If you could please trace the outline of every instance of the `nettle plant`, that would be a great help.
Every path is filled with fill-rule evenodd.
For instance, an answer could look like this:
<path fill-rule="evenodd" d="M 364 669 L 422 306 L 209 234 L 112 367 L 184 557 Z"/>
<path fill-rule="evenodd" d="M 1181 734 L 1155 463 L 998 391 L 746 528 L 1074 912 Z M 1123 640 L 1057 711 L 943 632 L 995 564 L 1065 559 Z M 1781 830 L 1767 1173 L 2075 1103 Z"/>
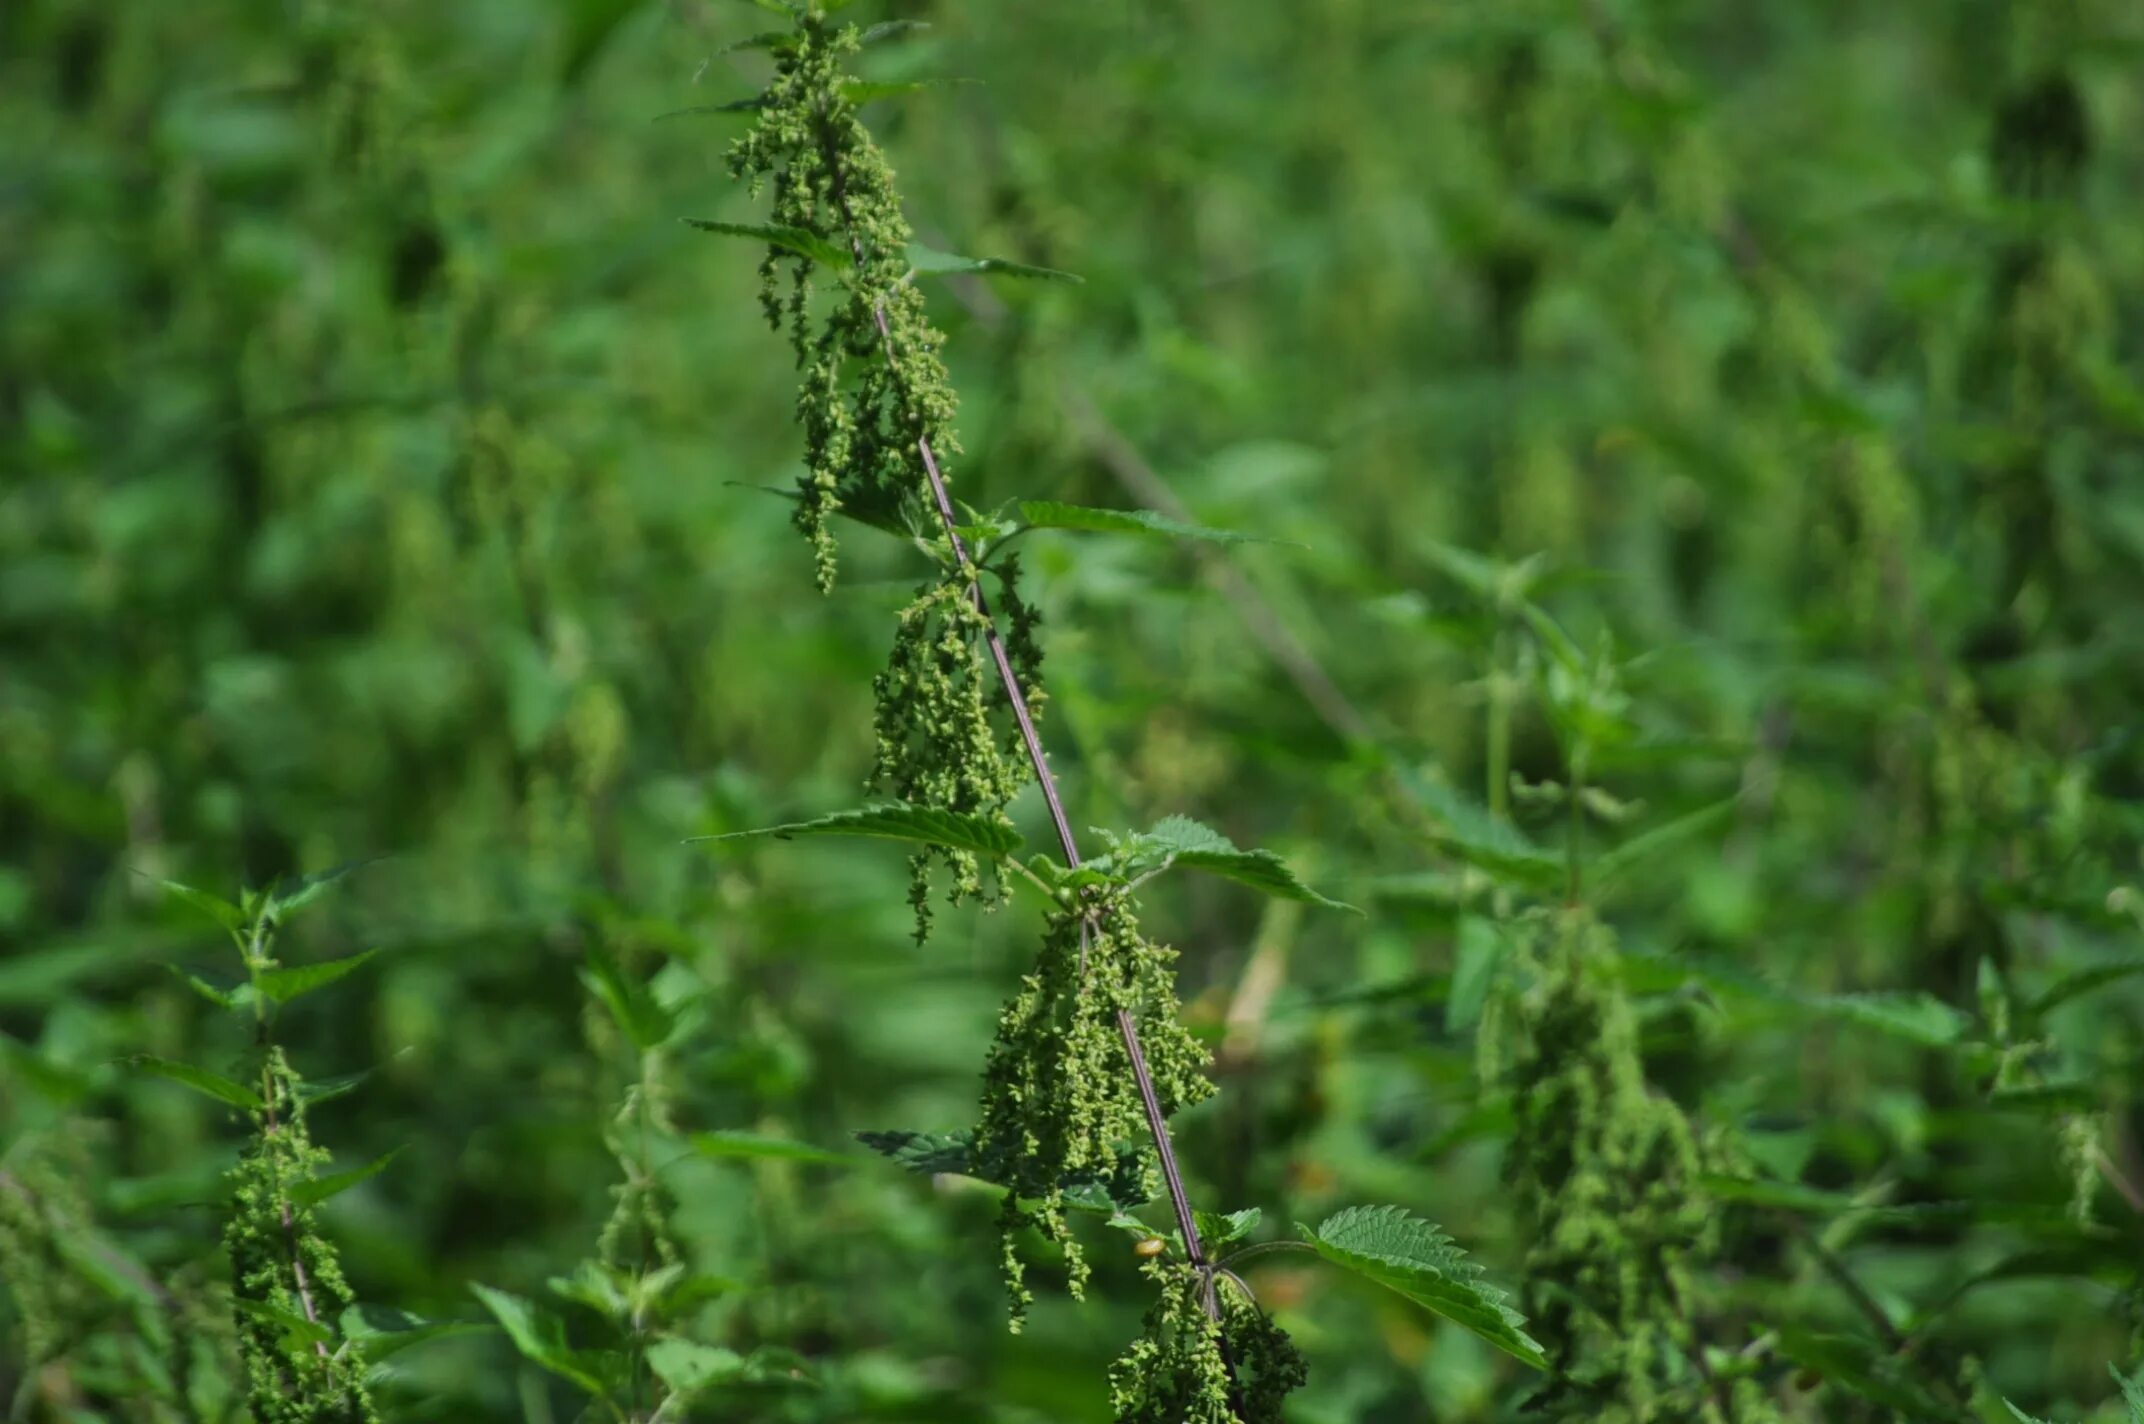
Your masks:
<path fill-rule="evenodd" d="M 1553 580 L 1541 559 L 1507 563 L 1441 547 L 1439 563 L 1480 605 L 1486 625 L 1486 796 L 1480 803 L 1439 781 L 1408 781 L 1436 849 L 1466 868 L 1446 1026 L 1476 1029 L 1483 1093 L 1510 1115 L 1502 1175 L 1524 1240 L 1522 1303 L 1547 1343 L 1547 1377 L 1527 1406 L 1537 1418 L 1761 1424 L 1802 1415 L 1796 1400 L 1824 1388 L 1824 1418 L 2031 1419 L 1987 1390 L 1979 1362 L 1936 1338 L 1946 1318 L 1978 1285 L 2040 1273 L 2116 1280 L 2119 1300 L 2135 1301 L 2135 1270 L 2104 1267 L 2110 1246 L 2137 1238 L 2144 1200 L 2102 1147 L 2103 1095 L 2053 1035 L 2050 1013 L 2144 971 L 2144 961 L 2126 957 L 2059 975 L 2036 995 L 2024 995 L 1991 959 L 1978 965 L 1978 1020 L 1926 993 L 1799 991 L 1734 966 L 1631 952 L 1601 914 L 1601 903 L 1667 850 L 1708 840 L 1743 813 L 1740 794 L 1629 835 L 1641 807 L 1608 791 L 1603 774 L 1674 740 L 1606 640 L 1587 650 L 1535 600 Z M 1934 1201 L 1882 1208 L 1890 1225 L 2001 1231 L 2028 1225 L 2036 1240 L 1900 1322 L 1856 1276 L 1840 1248 L 1877 1214 L 1879 1197 L 1782 1181 L 1733 1123 L 1705 1119 L 1650 1082 L 1642 1045 L 1642 985 L 1791 1018 L 1833 1020 L 1943 1054 L 1989 1111 L 2038 1115 L 2068 1186 L 2063 1206 Z M 1841 1334 L 1771 1300 L 1738 1299 L 1722 1282 L 1766 1266 L 1744 1259 L 1751 1215 L 1778 1229 L 1832 1294 L 1868 1322 L 1866 1334 Z M 1526 782 L 1511 767 L 1512 722 L 1522 704 L 1540 712 L 1564 766 L 1561 779 Z M 2059 884 L 2104 868 L 2075 830 L 2051 863 Z M 2133 1419 L 2144 1406 L 2144 1385 L 2114 1373 Z M 2107 1196 L 2129 1208 L 2103 1220 Z"/>
<path fill-rule="evenodd" d="M 136 1068 L 176 1081 L 239 1112 L 248 1126 L 248 1138 L 228 1176 L 222 1236 L 231 1267 L 230 1295 L 242 1393 L 257 1424 L 375 1424 L 379 1417 L 368 1380 L 386 1357 L 443 1330 L 395 1312 L 367 1311 L 355 1302 L 335 1248 L 320 1229 L 317 1207 L 386 1168 L 392 1154 L 340 1173 L 322 1174 L 331 1154 L 313 1142 L 306 1119 L 310 1107 L 354 1088 L 363 1077 L 310 1081 L 294 1065 L 275 1032 L 282 1008 L 361 969 L 374 951 L 303 965 L 284 965 L 275 955 L 279 930 L 353 867 L 346 866 L 281 884 L 246 890 L 235 903 L 191 886 L 165 881 L 165 888 L 222 926 L 238 956 L 242 977 L 227 985 L 175 967 L 174 972 L 198 995 L 247 1024 L 250 1040 L 241 1074 L 230 1077 L 197 1065 L 142 1055 L 131 1060 Z"/>
<path fill-rule="evenodd" d="M 899 615 L 887 671 L 876 680 L 877 753 L 869 785 L 888 799 L 806 821 L 717 837 L 878 837 L 911 844 L 917 935 L 929 934 L 934 888 L 953 903 L 1024 887 L 1041 898 L 1045 919 L 1038 959 L 1003 1011 L 986 1064 L 978 1123 L 971 1131 L 863 1133 L 865 1142 L 914 1171 L 963 1173 L 1002 1186 L 1003 1267 L 1016 1331 L 1031 1299 L 1026 1249 L 1036 1234 L 1064 1261 L 1067 1290 L 1079 1298 L 1089 1275 L 1074 1220 L 1084 1216 L 1129 1234 L 1156 1293 L 1141 1336 L 1110 1371 L 1114 1414 L 1127 1424 L 1278 1420 L 1282 1399 L 1306 1377 L 1303 1359 L 1234 1268 L 1252 1253 L 1306 1250 L 1388 1286 L 1536 1368 L 1546 1359 L 1517 1316 L 1443 1232 L 1399 1207 L 1352 1208 L 1289 1241 L 1258 1241 L 1259 1210 L 1212 1213 L 1194 1208 L 1170 1139 L 1171 1116 L 1213 1095 L 1205 1050 L 1180 1021 L 1172 952 L 1141 933 L 1138 892 L 1158 874 L 1200 869 L 1272 895 L 1345 910 L 1305 884 L 1272 852 L 1242 849 L 1200 823 L 1174 816 L 1145 831 L 1104 835 L 1101 854 L 1083 857 L 1040 740 L 1042 658 L 1036 618 L 1007 545 L 1029 530 L 1050 528 L 1224 539 L 1232 536 L 1139 513 L 1030 501 L 985 513 L 954 499 L 955 401 L 918 281 L 947 271 L 1061 279 L 1046 268 L 932 252 L 913 243 L 888 164 L 860 119 L 858 106 L 886 90 L 849 76 L 849 57 L 912 26 L 843 24 L 828 11 L 761 0 L 793 23 L 741 43 L 772 56 L 775 74 L 763 94 L 740 105 L 755 121 L 731 152 L 732 173 L 773 200 L 766 223 L 693 221 L 698 228 L 764 243 L 762 303 L 770 323 L 788 334 L 801 376 L 797 407 L 807 449 L 796 514 L 823 590 L 838 576 L 837 516 L 896 536 L 924 558 L 916 599 Z M 1030 780 L 1046 806 L 1057 854 L 1028 854 L 1007 812 Z M 1167 1224 L 1151 1225 L 1140 1213 L 1165 1197 Z"/>

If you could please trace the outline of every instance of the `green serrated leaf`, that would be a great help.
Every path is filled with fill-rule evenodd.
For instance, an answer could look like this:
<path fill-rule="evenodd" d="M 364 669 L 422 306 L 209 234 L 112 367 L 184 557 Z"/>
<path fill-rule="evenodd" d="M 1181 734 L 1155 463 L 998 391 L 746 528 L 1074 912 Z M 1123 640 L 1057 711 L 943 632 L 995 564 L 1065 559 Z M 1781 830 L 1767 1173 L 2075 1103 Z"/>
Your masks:
<path fill-rule="evenodd" d="M 1479 1020 L 1495 978 L 1508 957 L 1508 946 L 1502 928 L 1493 921 L 1472 914 L 1460 920 L 1455 953 L 1455 963 L 1445 1009 L 1446 1031 L 1456 1033 L 1469 1029 Z"/>
<path fill-rule="evenodd" d="M 919 244 L 910 244 L 906 250 L 909 263 L 920 276 L 971 274 L 996 275 L 1030 279 L 1083 283 L 1085 278 L 1061 270 L 994 257 L 977 258 L 942 252 Z"/>
<path fill-rule="evenodd" d="M 2144 1424 L 2144 1365 L 2140 1365 L 2133 1375 L 2125 1376 L 2111 1364 L 2108 1370 L 2120 1389 L 2130 1418 L 2130 1424 Z"/>
<path fill-rule="evenodd" d="M 344 1311 L 338 1323 L 342 1334 L 361 1358 L 369 1364 L 376 1364 L 413 1346 L 437 1339 L 477 1332 L 492 1328 L 483 1322 L 427 1319 L 392 1307 L 359 1303 Z"/>
<path fill-rule="evenodd" d="M 191 1065 L 148 1055 L 136 1055 L 127 1060 L 132 1067 L 149 1072 L 181 1084 L 234 1107 L 259 1111 L 264 1105 L 258 1094 L 243 1084 Z"/>
<path fill-rule="evenodd" d="M 736 1129 L 719 1129 L 694 1133 L 689 1140 L 695 1151 L 703 1157 L 718 1159 L 748 1159 L 781 1160 L 833 1166 L 858 1166 L 858 1159 L 792 1140 Z"/>
<path fill-rule="evenodd" d="M 591 1352 L 577 1351 L 567 1345 L 563 1321 L 524 1298 L 474 1282 L 469 1287 L 498 1323 L 523 1358 L 601 1398 L 608 1390 L 603 1359 Z"/>
<path fill-rule="evenodd" d="M 1568 872 L 1564 858 L 1535 844 L 1514 825 L 1491 815 L 1487 810 L 1441 782 L 1410 776 L 1418 801 L 1442 824 L 1428 837 L 1438 849 L 1500 881 L 1522 888 L 1541 890 L 1560 886 Z"/>
<path fill-rule="evenodd" d="M 1024 524 L 1033 528 L 1118 533 L 1175 538 L 1222 544 L 1288 544 L 1293 541 L 1181 522 L 1146 510 L 1126 510 L 1091 507 L 1051 501 L 1022 501 L 1017 506 Z"/>
<path fill-rule="evenodd" d="M 296 1086 L 296 1093 L 301 1103 L 310 1106 L 335 1099 L 355 1090 L 376 1073 L 377 1068 L 369 1068 L 349 1074 L 337 1075 L 327 1078 L 301 1080 Z"/>
<path fill-rule="evenodd" d="M 908 19 L 879 22 L 865 29 L 861 34 L 860 43 L 867 46 L 898 38 L 903 35 L 922 31 L 931 28 L 928 22 Z"/>
<path fill-rule="evenodd" d="M 757 241 L 796 254 L 833 269 L 845 269 L 852 264 L 852 256 L 848 251 L 803 228 L 767 223 L 740 223 L 717 220 L 685 218 L 687 225 L 703 231 Z"/>
<path fill-rule="evenodd" d="M 646 1357 L 650 1368 L 678 1395 L 688 1397 L 740 1379 L 747 1369 L 744 1357 L 729 1349 L 706 1345 L 673 1336 L 661 1336 L 646 1347 Z"/>
<path fill-rule="evenodd" d="M 1358 907 L 1325 896 L 1304 884 L 1277 854 L 1264 850 L 1241 850 L 1214 829 L 1185 817 L 1172 815 L 1148 830 L 1124 839 L 1103 861 L 1109 868 L 1126 875 L 1154 873 L 1173 867 L 1201 870 L 1251 887 L 1274 897 L 1360 914 Z"/>
<path fill-rule="evenodd" d="M 302 1209 L 316 1206 L 356 1186 L 385 1169 L 405 1149 L 398 1147 L 357 1168 L 302 1182 L 291 1188 L 289 1195 L 293 1205 Z"/>
<path fill-rule="evenodd" d="M 769 836 L 782 839 L 819 836 L 860 836 L 923 843 L 999 858 L 1013 854 L 1021 846 L 1017 831 L 995 819 L 899 803 L 886 803 L 824 815 L 814 820 L 726 834 L 690 838 L 695 841 L 719 842 Z"/>
<path fill-rule="evenodd" d="M 1324 1258 L 1394 1291 L 1474 1333 L 1488 1343 L 1537 1369 L 1548 1368 L 1541 1346 L 1523 1331 L 1524 1318 L 1503 1303 L 1504 1293 L 1482 1282 L 1481 1271 L 1440 1228 L 1396 1206 L 1350 1208 L 1329 1218 L 1315 1230 L 1299 1225 L 1302 1236 Z"/>
<path fill-rule="evenodd" d="M 361 967 L 376 955 L 377 950 L 367 950 L 344 958 L 309 965 L 277 968 L 260 972 L 253 982 L 262 995 L 278 1005 L 289 1003 L 305 994 L 334 983 Z"/>
<path fill-rule="evenodd" d="M 1623 842 L 1592 860 L 1586 867 L 1589 880 L 1596 885 L 1604 885 L 1663 852 L 1703 838 L 1729 822 L 1738 803 L 1734 797 L 1666 822 Z"/>
<path fill-rule="evenodd" d="M 1506 563 L 1457 546 L 1426 538 L 1414 540 L 1414 546 L 1444 573 L 1485 603 L 1500 608 L 1517 608 L 1531 595 L 1545 567 L 1545 559 L 1537 554 L 1515 563 Z"/>
<path fill-rule="evenodd" d="M 285 923 L 293 915 L 319 898 L 343 878 L 355 871 L 376 863 L 378 857 L 344 863 L 300 877 L 286 885 L 277 883 L 270 886 L 263 897 L 266 915 L 275 924 Z"/>
<path fill-rule="evenodd" d="M 1248 1239 L 1262 1221 L 1262 1210 L 1254 1207 L 1224 1214 L 1197 1210 L 1194 1215 L 1201 1241 L 1210 1259 L 1234 1245 Z"/>
<path fill-rule="evenodd" d="M 239 906 L 211 893 L 171 880 L 158 880 L 158 884 L 170 894 L 207 915 L 224 928 L 235 933 L 244 929 L 247 923 L 247 915 Z"/>
<path fill-rule="evenodd" d="M 978 80 L 966 77 L 939 77 L 918 80 L 898 81 L 876 81 L 853 79 L 844 81 L 841 86 L 842 94 L 851 104 L 860 105 L 882 99 L 902 97 L 940 88 L 977 84 Z"/>
<path fill-rule="evenodd" d="M 2136 957 L 2093 966 L 2070 974 L 2058 980 L 2032 1001 L 2031 1010 L 2035 1015 L 2043 1014 L 2064 1003 L 2126 978 L 2144 974 L 2144 957 Z"/>
<path fill-rule="evenodd" d="M 1857 1338 L 1812 1332 L 1781 1324 L 1774 1329 L 1781 1354 L 1803 1368 L 1819 1374 L 1830 1384 L 1910 1418 L 1950 1420 L 1957 1416 L 1936 1399 L 1882 1349 Z"/>
<path fill-rule="evenodd" d="M 654 116 L 654 122 L 699 115 L 733 115 L 757 113 L 766 107 L 767 101 L 763 95 L 720 103 L 687 106 L 663 112 Z"/>
<path fill-rule="evenodd" d="M 1003 1187 L 1012 1173 L 1002 1160 L 976 1160 L 972 1150 L 972 1132 L 928 1133 L 898 1130 L 857 1132 L 858 1140 L 913 1172 L 930 1175 L 945 1173 L 966 1176 Z M 1066 1207 L 1086 1213 L 1109 1217 L 1142 1206 L 1151 1198 L 1144 1187 L 1144 1159 L 1136 1149 L 1120 1148 L 1115 1166 L 1110 1172 L 1079 1172 L 1062 1179 Z"/>
<path fill-rule="evenodd" d="M 332 1345 L 335 1337 L 328 1327 L 296 1313 L 280 1309 L 262 1300 L 236 1295 L 230 1303 L 239 1311 L 252 1317 L 276 1325 L 285 1331 L 285 1343 L 308 1349 L 315 1345 Z"/>
<path fill-rule="evenodd" d="M 860 1131 L 855 1134 L 858 1140 L 908 1170 L 923 1175 L 949 1174 L 974 1175 L 971 1166 L 972 1131 L 926 1132 L 894 1130 L 890 1131 Z"/>
<path fill-rule="evenodd" d="M 207 1001 L 228 1011 L 236 1011 L 242 1004 L 234 990 L 220 989 L 198 976 L 172 965 L 164 965 L 167 971 Z M 241 990 L 246 986 L 235 986 Z"/>
<path fill-rule="evenodd" d="M 1810 996 L 1805 1002 L 1813 1009 L 1929 1047 L 1944 1047 L 1959 1041 L 1971 1025 L 1967 1015 L 1925 992 L 1877 992 Z"/>
<path fill-rule="evenodd" d="M 793 48 L 796 40 L 794 31 L 764 31 L 730 43 L 715 52 L 717 58 L 739 53 L 757 51 L 777 51 Z"/>
<path fill-rule="evenodd" d="M 2051 1116 L 2061 1116 L 2095 1111 L 2104 1106 L 2105 1088 L 2090 1081 L 2068 1081 L 1995 1088 L 1989 1092 L 1987 1102 L 1993 1107 L 2019 1109 Z"/>
<path fill-rule="evenodd" d="M 583 986 L 604 1005 L 635 1048 L 646 1053 L 667 1042 L 678 1026 L 679 1018 L 657 1002 L 646 984 L 630 980 L 608 954 L 598 949 L 590 952 L 586 966 L 579 972 Z"/>

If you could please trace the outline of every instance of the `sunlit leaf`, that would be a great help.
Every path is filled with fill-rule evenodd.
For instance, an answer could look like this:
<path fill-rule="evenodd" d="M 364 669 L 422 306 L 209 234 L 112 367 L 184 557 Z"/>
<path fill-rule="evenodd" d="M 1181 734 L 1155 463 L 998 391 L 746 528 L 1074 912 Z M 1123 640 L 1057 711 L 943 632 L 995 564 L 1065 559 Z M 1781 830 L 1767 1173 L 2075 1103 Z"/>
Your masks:
<path fill-rule="evenodd" d="M 1481 1271 L 1441 1229 L 1398 1206 L 1351 1208 L 1330 1217 L 1315 1230 L 1299 1225 L 1302 1236 L 1323 1258 L 1389 1288 L 1479 1336 L 1489 1344 L 1536 1368 L 1548 1368 L 1541 1346 L 1523 1331 L 1524 1318 L 1503 1303 L 1506 1294 L 1482 1282 Z"/>
<path fill-rule="evenodd" d="M 1125 510 L 1090 507 L 1050 501 L 1023 501 L 1018 504 L 1019 515 L 1030 528 L 1120 533 L 1222 544 L 1262 543 L 1273 544 L 1290 542 L 1266 536 L 1185 523 L 1145 510 Z"/>
<path fill-rule="evenodd" d="M 700 842 L 721 842 L 763 837 L 786 839 L 817 837 L 871 837 L 927 844 L 966 851 L 993 858 L 1007 857 L 1019 849 L 1020 838 L 1014 829 L 992 818 L 900 803 L 886 803 L 824 815 L 814 820 L 744 831 L 690 838 Z"/>
<path fill-rule="evenodd" d="M 1174 867 L 1199 870 L 1249 886 L 1271 896 L 1360 914 L 1356 907 L 1331 898 L 1305 885 L 1276 853 L 1264 850 L 1242 850 L 1215 830 L 1185 817 L 1172 815 L 1146 831 L 1123 838 L 1099 864 L 1105 864 L 1115 873 L 1128 876 L 1154 873 Z"/>
<path fill-rule="evenodd" d="M 830 268 L 843 269 L 852 264 L 852 256 L 848 251 L 802 228 L 768 223 L 741 223 L 719 220 L 685 218 L 687 225 L 706 232 L 756 241 L 807 258 Z"/>

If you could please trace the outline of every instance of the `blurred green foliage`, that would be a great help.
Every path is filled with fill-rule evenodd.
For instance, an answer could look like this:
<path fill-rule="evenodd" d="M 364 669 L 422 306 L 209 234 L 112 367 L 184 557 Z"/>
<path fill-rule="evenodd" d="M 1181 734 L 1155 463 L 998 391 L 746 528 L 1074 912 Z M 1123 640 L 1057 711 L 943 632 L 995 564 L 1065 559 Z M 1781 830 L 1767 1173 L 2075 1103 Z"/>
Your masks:
<path fill-rule="evenodd" d="M 1321 917 L 1188 878 L 1158 892 L 1147 923 L 1178 946 L 1188 1018 L 1216 1049 L 1221 1096 L 1179 1125 L 1196 1199 L 1300 1221 L 1365 1198 L 1408 1204 L 1514 1287 L 1527 1250 L 1500 1172 L 1514 1116 L 1474 1059 L 1522 906 L 1563 895 L 1568 802 L 1590 864 L 1662 831 L 1581 887 L 1614 927 L 1649 1081 L 1748 1159 L 1717 1191 L 1729 1257 L 1710 1283 L 1720 1348 L 1755 1359 L 1789 1418 L 1875 1420 L 1953 1406 L 1896 1380 L 1894 1331 L 1982 1417 L 2117 1418 L 2109 1366 L 2136 1367 L 2144 1236 L 2144 748 L 2144 14 L 2117 0 L 1951 0 L 1914 6 L 1097 0 L 1083 5 L 900 4 L 929 27 L 870 54 L 874 78 L 965 77 L 872 108 L 924 242 L 1079 272 L 1085 284 L 933 284 L 960 409 L 962 496 L 1114 505 L 1287 542 L 1219 547 L 1067 530 L 1022 541 L 1049 662 L 1051 742 L 1078 826 L 1196 815 L 1372 913 Z M 288 1007 L 277 1032 L 309 1079 L 368 1074 L 307 1118 L 337 1171 L 400 1155 L 318 1209 L 359 1302 L 432 1320 L 483 1320 L 472 1282 L 532 1300 L 601 1254 L 623 1161 L 613 1115 L 647 1084 L 633 995 L 664 1006 L 665 1111 L 696 1147 L 663 1168 L 668 1233 L 706 1287 L 687 1305 L 693 1338 L 767 1367 L 716 1418 L 1086 1421 L 1147 1298 L 1133 1254 L 1100 1250 L 1087 1306 L 1044 1295 L 1024 1336 L 1002 1333 L 990 1193 L 886 1170 L 849 1133 L 968 1126 L 998 1002 L 1032 958 L 1038 915 L 954 911 L 915 949 L 899 855 L 841 841 L 717 857 L 681 841 L 855 805 L 872 756 L 869 688 L 913 572 L 899 545 L 854 532 L 840 590 L 821 601 L 780 499 L 798 467 L 788 352 L 760 325 L 746 256 L 678 221 L 756 219 L 722 162 L 764 59 L 721 50 L 770 19 L 727 0 L 236 4 L 16 0 L 0 23 L 0 1265 L 0 1391 L 29 1419 L 230 1417 L 217 1199 L 244 1125 L 135 1057 L 230 1071 L 247 1034 L 174 973 L 228 977 L 217 928 L 156 882 L 230 889 L 378 856 L 286 930 L 286 964 L 380 950 L 364 971 Z M 1497 1418 L 1522 1392 L 1521 1369 L 1400 1300 L 1278 1259 L 1247 1274 L 1310 1359 L 1303 1422 Z M 565 1420 L 582 1396 L 483 1330 L 395 1353 L 374 1390 L 389 1418 Z"/>

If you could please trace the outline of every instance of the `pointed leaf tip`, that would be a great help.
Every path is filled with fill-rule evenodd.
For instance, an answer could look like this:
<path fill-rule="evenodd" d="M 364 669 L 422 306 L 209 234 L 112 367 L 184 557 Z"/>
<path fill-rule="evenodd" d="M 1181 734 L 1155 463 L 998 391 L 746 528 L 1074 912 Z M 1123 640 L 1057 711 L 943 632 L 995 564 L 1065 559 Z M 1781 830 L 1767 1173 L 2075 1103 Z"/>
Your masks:
<path fill-rule="evenodd" d="M 1316 1229 L 1298 1225 L 1299 1231 L 1315 1251 L 1329 1261 L 1384 1286 L 1468 1330 L 1499 1349 L 1536 1368 L 1548 1368 L 1541 1345 L 1523 1331 L 1524 1318 L 1503 1304 L 1504 1293 L 1482 1282 L 1480 1268 L 1439 1228 L 1396 1205 L 1350 1208 L 1330 1217 Z"/>

